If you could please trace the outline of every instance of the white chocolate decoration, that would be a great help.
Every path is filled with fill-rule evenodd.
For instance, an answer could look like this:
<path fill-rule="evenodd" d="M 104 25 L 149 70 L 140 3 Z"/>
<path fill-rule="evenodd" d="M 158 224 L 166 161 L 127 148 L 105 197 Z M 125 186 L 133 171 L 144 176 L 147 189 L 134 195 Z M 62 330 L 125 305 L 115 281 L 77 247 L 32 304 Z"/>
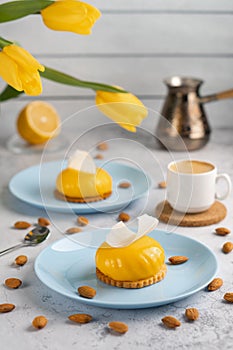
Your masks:
<path fill-rule="evenodd" d="M 80 171 L 88 173 L 95 174 L 96 172 L 96 166 L 93 159 L 89 153 L 85 151 L 78 150 L 72 155 L 71 155 L 68 161 L 68 168 L 71 168 Z"/>
<path fill-rule="evenodd" d="M 135 241 L 151 232 L 158 225 L 159 221 L 155 218 L 146 214 L 143 215 L 137 218 L 138 220 L 138 228 L 137 233 L 136 233 L 131 230 L 121 221 L 112 227 L 112 228 L 106 237 L 106 241 L 110 246 L 118 248 L 127 246 L 131 244 Z"/>

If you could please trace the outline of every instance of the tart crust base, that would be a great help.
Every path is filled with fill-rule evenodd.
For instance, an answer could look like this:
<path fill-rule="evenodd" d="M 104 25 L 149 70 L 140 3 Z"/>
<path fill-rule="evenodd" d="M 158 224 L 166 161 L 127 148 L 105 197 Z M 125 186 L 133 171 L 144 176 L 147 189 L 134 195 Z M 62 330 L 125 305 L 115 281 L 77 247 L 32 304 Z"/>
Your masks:
<path fill-rule="evenodd" d="M 101 196 L 96 196 L 83 198 L 71 197 L 64 195 L 57 190 L 56 191 L 55 189 L 54 194 L 57 199 L 69 202 L 78 203 L 87 203 L 94 202 L 106 199 L 107 198 L 113 193 L 111 192 L 106 193 Z"/>
<path fill-rule="evenodd" d="M 161 269 L 158 273 L 146 279 L 144 279 L 137 281 L 117 281 L 105 275 L 97 268 L 96 269 L 96 275 L 99 280 L 105 283 L 115 287 L 132 289 L 141 288 L 154 284 L 160 281 L 165 277 L 167 270 L 167 268 L 165 264 L 164 264 Z"/>

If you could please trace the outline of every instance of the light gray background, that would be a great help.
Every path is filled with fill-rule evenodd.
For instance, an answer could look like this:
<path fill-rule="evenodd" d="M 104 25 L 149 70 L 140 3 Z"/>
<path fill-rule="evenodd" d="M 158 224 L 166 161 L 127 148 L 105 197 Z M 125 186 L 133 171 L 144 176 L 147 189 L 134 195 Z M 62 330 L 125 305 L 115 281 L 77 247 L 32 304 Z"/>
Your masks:
<path fill-rule="evenodd" d="M 19 42 L 43 63 L 83 79 L 100 81 L 120 85 L 138 95 L 148 107 L 159 112 L 166 92 L 162 79 L 173 74 L 191 75 L 205 80 L 202 90 L 203 95 L 233 87 L 232 70 L 233 2 L 229 0 L 162 0 L 148 1 L 131 0 L 103 1 L 89 1 L 102 9 L 103 16 L 96 24 L 92 36 L 82 37 L 74 34 L 54 32 L 44 27 L 39 16 L 34 16 L 1 25 L 1 35 Z M 17 308 L 11 313 L 0 316 L 1 350 L 13 350 L 22 345 L 25 350 L 38 349 L 60 350 L 64 349 L 172 349 L 232 349 L 232 307 L 221 300 L 225 292 L 233 291 L 232 254 L 224 255 L 221 251 L 221 245 L 232 237 L 222 238 L 212 234 L 216 225 L 192 229 L 168 227 L 160 223 L 160 228 L 175 230 L 179 233 L 202 241 L 214 251 L 219 261 L 219 275 L 224 279 L 224 285 L 219 291 L 212 293 L 202 291 L 189 298 L 168 306 L 135 311 L 115 310 L 87 307 L 51 291 L 36 278 L 33 268 L 35 258 L 46 245 L 62 237 L 65 230 L 76 223 L 74 215 L 52 214 L 54 224 L 49 241 L 42 246 L 17 252 L 1 257 L 0 282 L 0 302 L 14 302 Z M 15 119 L 20 109 L 31 99 L 26 95 L 1 105 L 0 136 L 0 217 L 1 221 L 0 250 L 20 241 L 24 233 L 10 229 L 16 220 L 36 221 L 38 217 L 47 214 L 43 211 L 18 202 L 8 191 L 8 183 L 11 177 L 22 169 L 41 162 L 41 155 L 14 155 L 6 149 L 6 142 L 15 132 Z M 141 130 L 134 136 L 113 125 L 89 134 L 81 140 L 83 147 L 89 149 L 102 139 L 109 138 L 130 137 L 136 144 L 119 141 L 117 147 L 111 147 L 103 154 L 106 160 L 116 156 L 134 158 L 152 177 L 154 183 L 144 212 L 154 216 L 154 208 L 165 196 L 165 191 L 157 189 L 157 183 L 162 180 L 171 157 L 178 159 L 188 156 L 183 153 L 169 153 L 156 148 L 149 133 Z M 207 159 L 215 163 L 221 172 L 227 172 L 233 180 L 232 146 L 233 118 L 232 114 L 233 100 L 226 100 L 221 102 L 208 104 L 206 108 L 213 130 L 212 138 L 206 147 L 191 154 L 192 158 Z M 58 110 L 63 120 L 74 113 L 94 104 L 94 95 L 88 90 L 78 89 L 44 81 L 44 93 L 39 98 L 52 103 Z M 93 109 L 72 118 L 63 125 L 63 132 L 71 141 L 92 126 L 108 120 Z M 96 226 L 111 226 L 116 222 L 117 214 L 111 215 L 89 215 L 90 225 L 84 229 L 89 230 Z M 91 313 L 94 317 L 94 322 L 81 326 L 69 324 L 66 316 L 77 312 Z M 105 327 L 112 320 L 125 321 L 129 326 L 129 332 L 123 336 L 112 336 Z M 182 321 L 182 326 L 175 331 L 165 329 L 161 324 L 161 318 L 169 314 L 174 315 Z M 48 326 L 40 332 L 32 330 L 31 323 L 34 317 L 41 314 L 47 315 L 49 321 Z M 185 307 L 198 307 L 201 318 L 191 325 L 183 318 Z M 5 288 L 2 282 L 9 277 L 20 277 L 25 285 L 18 290 L 12 291 Z M 141 125 L 153 134 L 159 115 L 150 112 L 149 116 Z M 229 215 L 220 225 L 233 229 L 232 196 L 225 202 Z M 22 268 L 15 268 L 12 262 L 19 253 L 28 255 L 29 263 Z M 133 219 L 145 204 L 140 201 L 126 209 Z M 61 159 L 65 151 L 48 155 L 47 160 Z M 147 152 L 143 152 L 143 145 L 147 146 Z"/>
<path fill-rule="evenodd" d="M 137 95 L 150 108 L 160 112 L 166 93 L 166 89 L 163 83 L 164 78 L 177 74 L 197 77 L 205 81 L 201 90 L 202 95 L 233 88 L 232 74 L 233 70 L 233 2 L 229 0 L 185 0 L 127 0 L 109 1 L 98 0 L 90 2 L 102 10 L 102 18 L 95 24 L 92 36 L 81 36 L 66 32 L 55 32 L 44 26 L 40 16 L 31 16 L 12 22 L 1 24 L 1 36 L 17 41 L 27 49 L 44 64 L 85 80 L 104 82 L 121 86 Z M 94 104 L 94 96 L 92 91 L 57 84 L 44 80 L 44 92 L 39 98 L 51 102 L 59 111 L 62 119 L 86 107 Z M 233 126 L 233 103 L 232 99 L 209 103 L 205 107 L 212 127 Z M 2 119 L 5 125 L 4 139 L 14 132 L 14 121 L 18 112 L 30 98 L 25 95 L 16 100 L 1 104 Z M 143 126 L 153 132 L 158 119 L 153 115 L 143 122 Z M 97 113 L 96 118 L 104 119 Z"/>

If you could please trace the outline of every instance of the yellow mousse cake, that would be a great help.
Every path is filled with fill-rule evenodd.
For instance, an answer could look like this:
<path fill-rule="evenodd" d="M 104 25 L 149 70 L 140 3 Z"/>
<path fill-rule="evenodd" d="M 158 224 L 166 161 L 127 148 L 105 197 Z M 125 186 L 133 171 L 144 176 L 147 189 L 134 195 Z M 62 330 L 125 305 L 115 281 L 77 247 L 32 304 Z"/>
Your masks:
<path fill-rule="evenodd" d="M 56 187 L 55 196 L 59 199 L 64 200 L 70 202 L 75 202 L 79 203 L 99 201 L 105 199 L 111 195 L 112 191 L 112 179 L 108 172 L 101 168 L 96 168 L 95 164 L 93 160 L 90 155 L 86 152 L 77 150 L 74 154 L 68 161 L 68 165 L 66 169 L 62 170 L 58 175 L 56 181 Z"/>
<path fill-rule="evenodd" d="M 118 287 L 125 288 L 141 288 L 158 282 L 164 278 L 166 274 L 166 270 L 164 249 L 162 247 L 156 240 L 145 235 L 157 226 L 158 220 L 147 215 L 144 215 L 138 218 L 139 222 L 138 232 L 136 234 L 127 228 L 123 222 L 120 222 L 114 226 L 107 237 L 105 242 L 97 249 L 95 260 L 96 260 L 96 274 L 98 279 L 107 284 Z"/>

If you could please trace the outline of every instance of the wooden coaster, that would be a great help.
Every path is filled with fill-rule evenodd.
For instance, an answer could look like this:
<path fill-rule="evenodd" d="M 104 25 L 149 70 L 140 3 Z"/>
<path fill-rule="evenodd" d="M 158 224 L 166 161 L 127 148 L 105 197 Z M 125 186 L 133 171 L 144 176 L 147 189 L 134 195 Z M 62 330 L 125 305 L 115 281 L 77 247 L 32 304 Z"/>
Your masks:
<path fill-rule="evenodd" d="M 185 214 L 174 210 L 167 201 L 163 201 L 157 205 L 156 210 L 155 208 L 156 213 L 156 217 L 162 221 L 169 224 L 174 225 L 189 227 L 195 227 L 206 226 L 214 224 L 219 222 L 224 219 L 227 213 L 226 207 L 221 203 L 217 201 L 206 211 L 204 212 L 192 214 Z"/>

